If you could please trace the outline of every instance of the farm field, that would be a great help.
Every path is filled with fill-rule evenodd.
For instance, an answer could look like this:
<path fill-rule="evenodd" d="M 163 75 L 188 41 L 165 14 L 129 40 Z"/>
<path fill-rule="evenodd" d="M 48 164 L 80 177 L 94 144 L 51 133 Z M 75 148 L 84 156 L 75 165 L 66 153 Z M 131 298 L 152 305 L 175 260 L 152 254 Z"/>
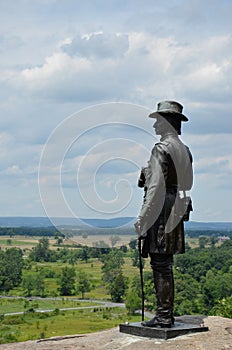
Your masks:
<path fill-rule="evenodd" d="M 68 246 L 71 250 L 71 248 L 77 244 L 85 245 L 91 247 L 100 242 L 104 242 L 106 244 L 110 247 L 112 246 L 112 237 L 109 233 L 109 235 L 89 235 L 85 238 L 80 235 L 76 235 L 70 238 L 66 238 L 60 246 L 63 247 Z M 0 236 L 0 247 L 5 248 L 16 247 L 22 249 L 31 249 L 36 246 L 41 238 L 35 236 L 31 237 L 27 236 L 16 236 L 12 237 L 8 236 Z M 118 240 L 115 245 L 115 247 L 119 247 L 123 245 L 128 246 L 131 240 L 135 240 L 137 238 L 136 235 L 118 235 Z M 199 242 L 198 238 L 186 237 L 186 241 L 190 246 L 191 248 L 195 248 L 199 246 Z M 53 238 L 49 237 L 50 249 L 57 249 L 58 245 L 57 246 L 57 241 Z"/>

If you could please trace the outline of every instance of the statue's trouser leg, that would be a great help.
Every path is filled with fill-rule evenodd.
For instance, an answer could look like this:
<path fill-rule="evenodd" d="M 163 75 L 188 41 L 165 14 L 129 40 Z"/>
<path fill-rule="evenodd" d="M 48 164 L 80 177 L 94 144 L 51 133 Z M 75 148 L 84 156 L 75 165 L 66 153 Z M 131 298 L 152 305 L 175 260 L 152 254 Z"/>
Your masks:
<path fill-rule="evenodd" d="M 174 282 L 172 266 L 173 266 L 173 255 L 165 254 L 150 254 L 151 262 L 151 266 L 153 270 L 154 282 L 155 290 L 157 301 L 156 319 L 162 323 L 173 323 L 174 321 L 173 315 L 174 297 Z"/>

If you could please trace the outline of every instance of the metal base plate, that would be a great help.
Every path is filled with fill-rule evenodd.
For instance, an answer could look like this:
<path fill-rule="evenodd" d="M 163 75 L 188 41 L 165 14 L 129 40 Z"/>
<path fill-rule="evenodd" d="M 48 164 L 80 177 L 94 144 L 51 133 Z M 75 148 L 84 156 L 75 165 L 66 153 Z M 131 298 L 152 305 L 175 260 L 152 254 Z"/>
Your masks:
<path fill-rule="evenodd" d="M 142 326 L 139 322 L 134 323 L 130 323 L 120 324 L 119 326 L 119 330 L 120 332 L 138 336 L 143 337 L 165 339 L 165 340 L 179 336 L 198 332 L 204 332 L 209 330 L 208 327 L 202 326 L 198 324 L 191 323 L 181 322 L 176 321 L 174 325 L 171 328 L 147 327 Z"/>

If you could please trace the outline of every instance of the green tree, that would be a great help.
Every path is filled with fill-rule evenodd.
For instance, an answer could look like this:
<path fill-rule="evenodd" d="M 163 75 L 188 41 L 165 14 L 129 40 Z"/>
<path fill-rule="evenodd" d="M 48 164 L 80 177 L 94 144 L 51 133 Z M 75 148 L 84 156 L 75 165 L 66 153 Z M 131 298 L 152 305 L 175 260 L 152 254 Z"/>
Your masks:
<path fill-rule="evenodd" d="M 84 299 L 85 295 L 86 292 L 90 292 L 91 291 L 93 287 L 90 281 L 90 277 L 87 273 L 83 271 L 79 271 L 77 278 L 77 292 L 80 292 L 82 296 L 82 299 Z"/>
<path fill-rule="evenodd" d="M 200 236 L 199 239 L 199 247 L 200 249 L 204 249 L 206 244 L 208 243 L 208 237 L 202 236 Z"/>
<path fill-rule="evenodd" d="M 135 250 L 132 250 L 131 254 L 132 262 L 132 266 L 138 267 L 139 269 L 140 265 L 140 254 L 138 249 L 133 249 Z M 144 267 L 145 262 L 143 258 L 142 259 L 142 266 Z"/>
<path fill-rule="evenodd" d="M 138 245 L 137 240 L 132 240 L 129 242 L 129 246 L 131 250 L 136 249 L 137 245 Z"/>
<path fill-rule="evenodd" d="M 127 253 L 128 249 L 126 245 L 121 245 L 123 246 L 119 246 L 121 247 L 119 248 L 122 252 Z"/>
<path fill-rule="evenodd" d="M 115 250 L 111 250 L 111 252 L 105 256 L 103 261 L 104 263 L 103 267 L 102 268 L 103 272 L 107 272 L 113 269 L 122 267 L 125 261 L 124 260 L 122 251 L 121 251 L 117 249 L 113 249 Z"/>
<path fill-rule="evenodd" d="M 121 251 L 117 249 L 113 249 L 107 256 L 104 260 L 104 265 L 102 266 L 103 274 L 103 280 L 106 284 L 107 289 L 109 293 L 111 296 L 112 301 L 119 302 L 121 302 L 125 296 L 128 285 L 128 281 L 126 277 L 122 275 L 124 274 L 122 272 L 122 267 L 124 263 L 123 255 L 122 251 Z"/>
<path fill-rule="evenodd" d="M 63 242 L 63 238 L 59 237 L 57 239 L 57 245 L 61 245 Z"/>
<path fill-rule="evenodd" d="M 86 262 L 87 263 L 90 258 L 90 248 L 87 246 L 83 246 L 85 247 L 81 248 L 79 255 L 80 259 Z"/>
<path fill-rule="evenodd" d="M 22 285 L 26 292 L 26 296 L 31 296 L 35 285 L 35 279 L 33 275 L 31 274 L 27 274 L 27 275 L 23 277 Z"/>
<path fill-rule="evenodd" d="M 59 290 L 61 295 L 67 295 L 65 296 L 73 295 L 73 294 L 75 290 L 75 280 L 76 276 L 75 269 L 72 267 L 64 267 L 62 270 L 61 276 L 60 279 L 60 285 Z"/>
<path fill-rule="evenodd" d="M 112 279 L 111 283 L 108 283 L 107 286 L 109 292 L 111 296 L 111 300 L 114 302 L 122 302 L 124 297 L 125 297 L 128 286 L 128 280 L 124 275 L 123 277 L 122 269 L 116 269 L 112 271 Z"/>
<path fill-rule="evenodd" d="M 150 271 L 144 271 L 143 276 L 144 287 L 145 305 L 146 309 L 151 310 L 155 309 L 156 307 L 156 300 L 154 292 L 154 288 L 153 275 L 152 271 L 148 270 Z M 141 309 L 142 293 L 141 284 L 141 280 L 139 274 L 138 274 L 134 276 L 132 281 L 131 288 L 138 297 L 139 297 L 140 301 L 140 307 Z"/>
<path fill-rule="evenodd" d="M 38 262 L 43 261 L 49 261 L 50 257 L 49 242 L 48 238 L 47 238 L 43 237 L 45 238 L 40 239 L 38 245 L 34 248 L 30 254 L 30 258 L 34 261 Z"/>
<path fill-rule="evenodd" d="M 44 278 L 42 274 L 37 274 L 34 282 L 34 287 L 36 296 L 42 296 L 43 298 L 45 291 L 45 285 Z"/>
<path fill-rule="evenodd" d="M 178 270 L 174 270 L 175 288 L 175 309 L 174 311 L 176 315 L 191 314 L 201 313 L 200 299 L 201 295 L 201 288 L 200 283 L 195 280 L 191 275 L 187 274 L 181 274 Z"/>
<path fill-rule="evenodd" d="M 136 290 L 132 289 L 127 293 L 126 298 L 126 308 L 129 315 L 134 315 L 137 310 L 141 309 L 141 299 L 136 292 Z"/>
<path fill-rule="evenodd" d="M 7 292 L 20 284 L 22 279 L 23 259 L 23 254 L 21 250 L 17 248 L 11 248 L 4 251 L 0 251 L 0 291 L 4 291 Z"/>
<path fill-rule="evenodd" d="M 214 306 L 211 310 L 209 314 L 209 315 L 225 317 L 230 318 L 232 318 L 232 296 L 229 296 L 229 297 L 218 300 L 216 302 Z"/>
<path fill-rule="evenodd" d="M 232 274 L 228 273 L 223 273 L 222 271 L 218 271 L 218 272 L 214 269 L 212 269 L 207 272 L 206 276 L 202 280 L 202 284 L 203 296 L 204 304 L 207 314 L 212 309 L 217 302 L 219 300 L 224 298 L 229 297 L 232 295 Z"/>

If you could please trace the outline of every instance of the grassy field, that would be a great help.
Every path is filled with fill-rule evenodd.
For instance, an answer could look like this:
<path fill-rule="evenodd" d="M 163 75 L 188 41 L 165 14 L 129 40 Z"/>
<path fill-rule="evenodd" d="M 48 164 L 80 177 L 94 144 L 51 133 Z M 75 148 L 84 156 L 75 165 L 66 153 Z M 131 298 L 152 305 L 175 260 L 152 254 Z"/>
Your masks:
<path fill-rule="evenodd" d="M 60 298 L 60 300 L 56 299 L 43 299 L 38 298 L 34 299 L 16 298 L 0 298 L 0 313 L 2 314 L 18 312 L 25 312 L 26 310 L 33 309 L 37 311 L 40 310 L 53 310 L 57 308 L 59 309 L 66 308 L 73 308 L 89 306 L 97 306 L 101 304 L 94 302 L 87 302 L 89 303 L 79 301 L 73 298 Z"/>
<path fill-rule="evenodd" d="M 2 344 L 10 342 L 17 342 L 36 339 L 47 338 L 55 336 L 78 334 L 82 334 L 100 331 L 118 326 L 119 324 L 127 321 L 134 322 L 141 320 L 141 316 L 128 317 L 125 309 L 121 308 L 108 308 L 106 309 L 99 307 L 93 309 L 77 310 L 63 312 L 57 309 L 50 313 L 27 313 L 23 315 L 5 316 L 0 323 L 0 343 Z"/>

